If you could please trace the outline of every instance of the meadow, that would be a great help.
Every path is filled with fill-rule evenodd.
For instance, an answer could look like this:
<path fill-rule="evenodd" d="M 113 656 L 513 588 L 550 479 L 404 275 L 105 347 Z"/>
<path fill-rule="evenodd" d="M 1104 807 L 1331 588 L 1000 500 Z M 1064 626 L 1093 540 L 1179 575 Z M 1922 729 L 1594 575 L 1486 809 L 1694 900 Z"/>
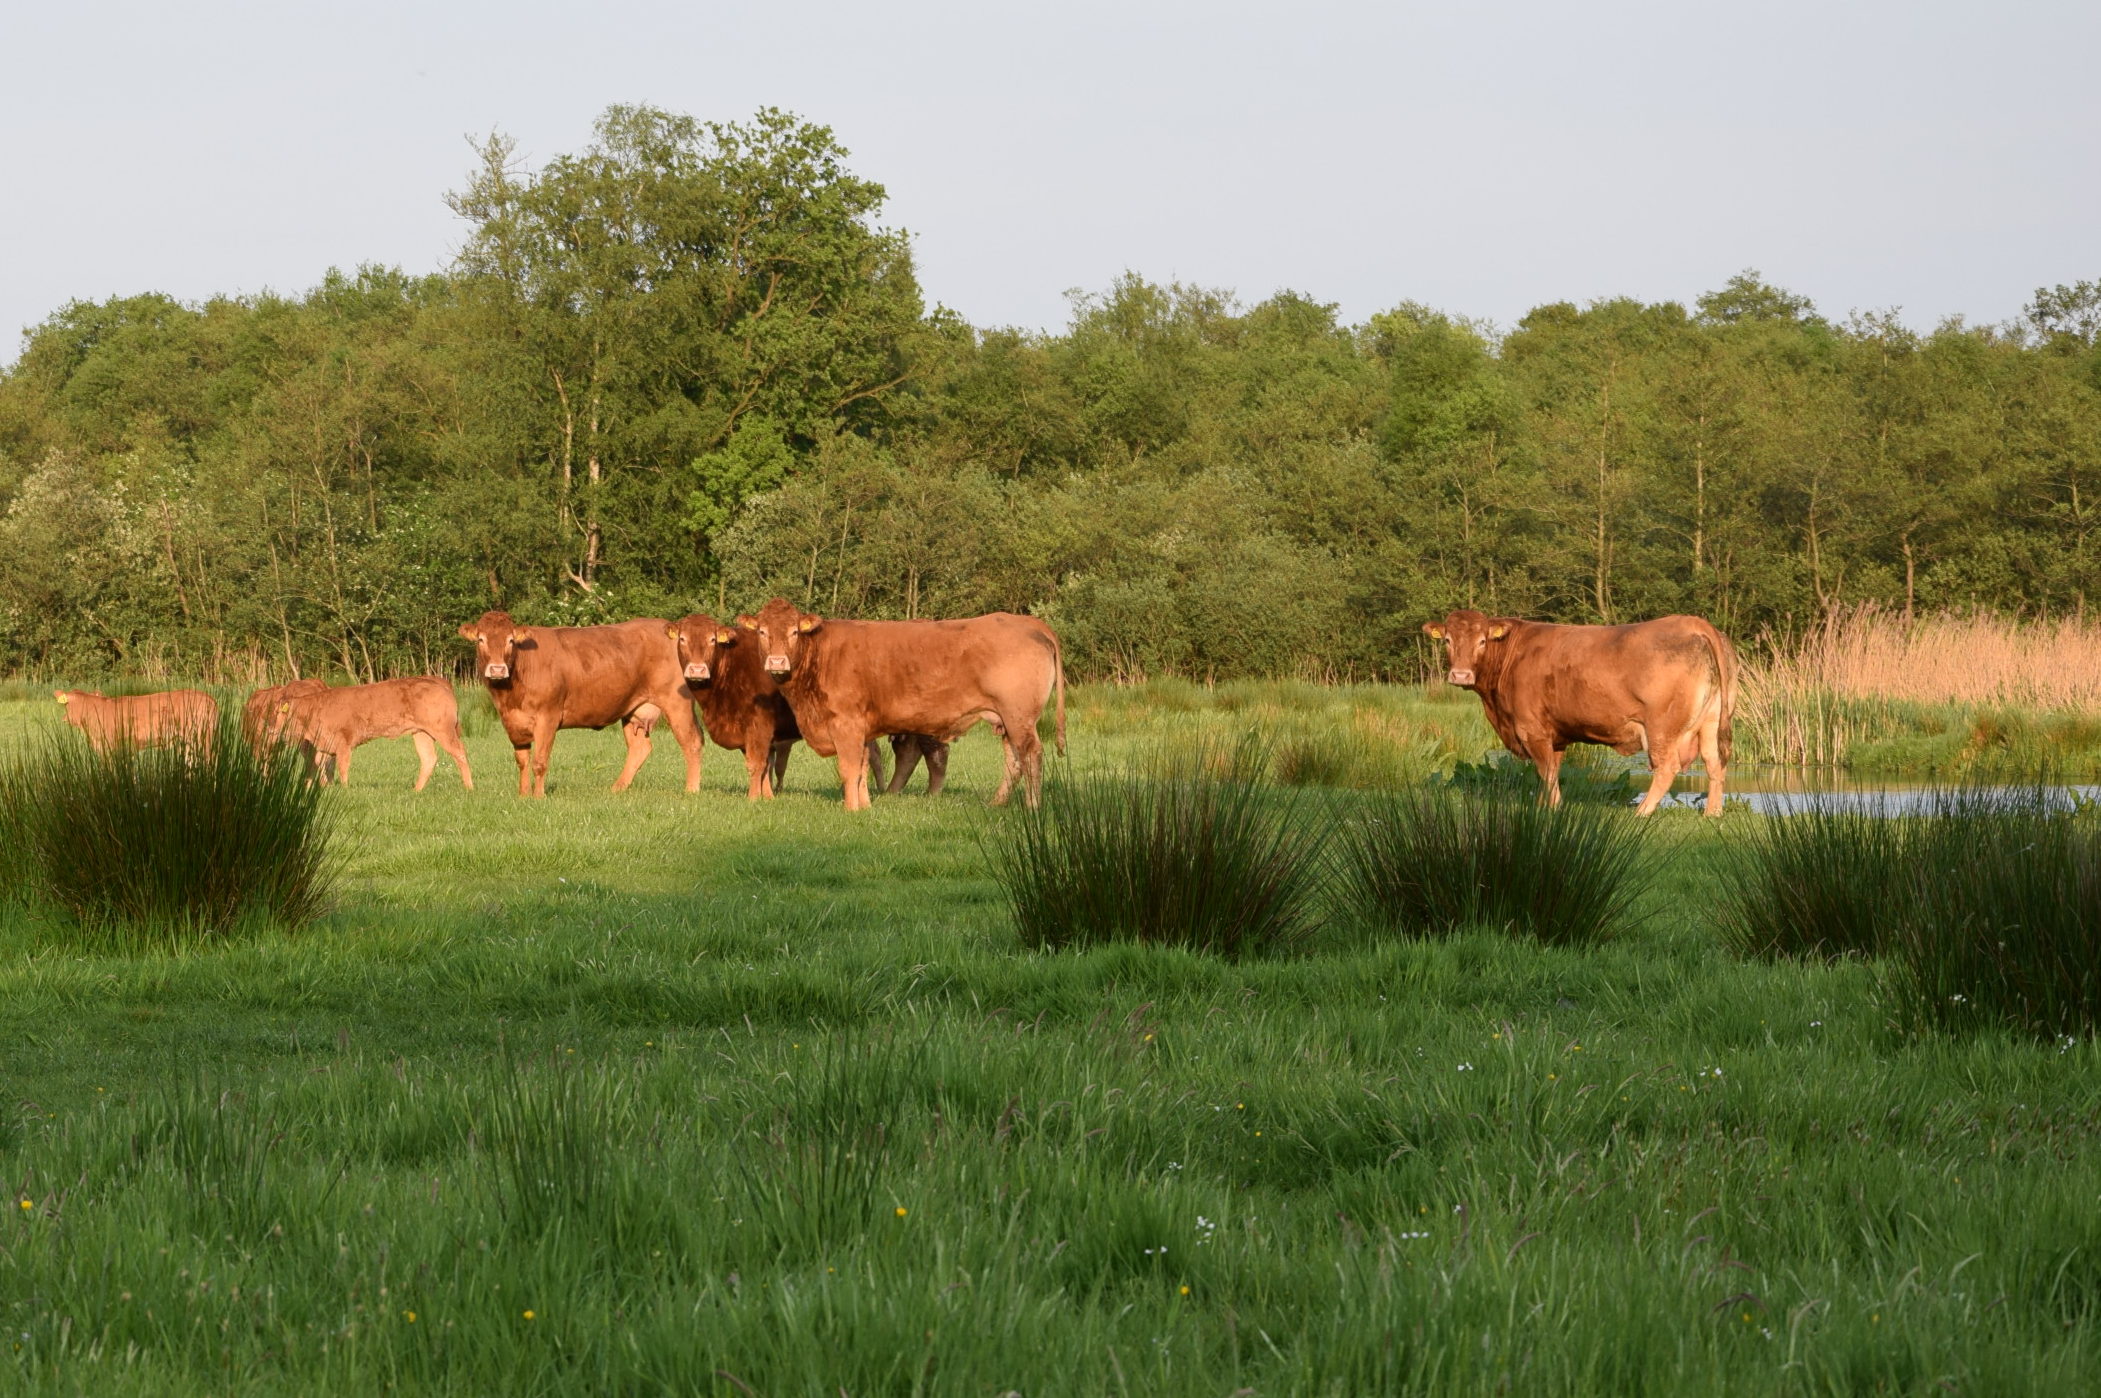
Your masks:
<path fill-rule="evenodd" d="M 0 999 L 8 1110 L 0 1125 L 0 1324 L 20 1393 L 1434 1394 L 2056 1394 L 2091 1390 L 2101 1370 L 2101 1058 L 2090 1043 L 1937 1029 L 1897 1014 L 1885 961 L 1748 958 L 1727 949 L 1729 874 L 1760 820 L 1665 811 L 1645 831 L 1648 883 L 1609 941 L 1558 947 L 1480 927 L 1413 942 L 1335 917 L 1290 953 L 1229 958 L 1143 944 L 1045 953 L 1024 946 L 985 853 L 1019 813 L 986 809 L 998 749 L 982 729 L 957 747 L 946 792 L 844 813 L 831 767 L 798 750 L 779 801 L 747 805 L 738 757 L 710 748 L 702 794 L 686 796 L 669 740 L 619 797 L 617 734 L 563 733 L 543 803 L 517 801 L 509 749 L 482 710 L 469 707 L 475 793 L 443 765 L 420 795 L 405 740 L 362 749 L 353 788 L 326 797 L 339 826 L 336 906 L 306 929 L 124 956 L 86 950 L 44 914 L 0 915 Z M 1453 769 L 1491 744 L 1471 697 L 1414 688 L 1172 683 L 1075 691 L 1065 781 L 1157 751 L 1260 732 L 1282 780 L 1320 803 Z M 0 746 L 24 744 L 59 722 L 50 701 L 0 703 Z"/>

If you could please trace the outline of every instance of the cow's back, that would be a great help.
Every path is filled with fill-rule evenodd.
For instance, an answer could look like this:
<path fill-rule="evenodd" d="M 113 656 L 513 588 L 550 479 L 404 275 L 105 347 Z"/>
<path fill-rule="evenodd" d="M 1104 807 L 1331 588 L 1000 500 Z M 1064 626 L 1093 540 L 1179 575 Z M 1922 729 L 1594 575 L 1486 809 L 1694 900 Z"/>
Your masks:
<path fill-rule="evenodd" d="M 679 671 L 675 645 L 667 636 L 668 621 L 649 617 L 601 627 L 526 627 L 531 645 L 520 647 L 509 683 L 488 688 L 500 711 L 538 717 L 552 712 L 565 727 L 600 727 L 624 719 L 641 701 L 691 697 Z"/>

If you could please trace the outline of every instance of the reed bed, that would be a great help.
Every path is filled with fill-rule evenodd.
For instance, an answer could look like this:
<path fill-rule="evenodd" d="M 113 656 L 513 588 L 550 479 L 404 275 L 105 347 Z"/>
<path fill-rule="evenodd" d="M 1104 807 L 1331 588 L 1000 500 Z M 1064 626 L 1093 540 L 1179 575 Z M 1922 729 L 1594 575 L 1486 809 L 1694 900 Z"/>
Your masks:
<path fill-rule="evenodd" d="M 1738 753 L 1748 761 L 1812 767 L 1845 767 L 1869 744 L 1942 737 L 1957 729 L 1970 729 L 1928 754 L 1912 754 L 1907 765 L 1943 770 L 1975 754 L 1993 755 L 2021 742 L 2061 750 L 2069 744 L 2091 746 L 2096 737 L 2075 716 L 2101 709 L 2101 626 L 2082 617 L 2032 621 L 1978 612 L 1908 618 L 1871 603 L 1831 612 L 1821 624 L 1793 638 L 1768 633 L 1744 653 L 1738 700 Z M 2036 710 L 2052 716 L 2039 724 L 2031 717 Z"/>

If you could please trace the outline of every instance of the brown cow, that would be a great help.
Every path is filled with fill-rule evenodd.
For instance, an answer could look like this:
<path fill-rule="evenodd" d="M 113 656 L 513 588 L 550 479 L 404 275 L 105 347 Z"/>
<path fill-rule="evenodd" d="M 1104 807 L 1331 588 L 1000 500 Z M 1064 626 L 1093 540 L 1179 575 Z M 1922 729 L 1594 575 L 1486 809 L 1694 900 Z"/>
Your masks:
<path fill-rule="evenodd" d="M 276 739 L 282 727 L 281 703 L 293 695 L 319 692 L 328 689 L 327 682 L 317 678 L 303 678 L 292 680 L 280 685 L 258 688 L 250 695 L 243 708 L 242 733 L 252 747 L 258 748 Z"/>
<path fill-rule="evenodd" d="M 418 754 L 419 770 L 413 790 L 423 791 L 435 767 L 440 746 L 454 760 L 465 789 L 473 790 L 473 781 L 460 730 L 455 693 L 449 682 L 429 677 L 413 677 L 360 685 L 332 687 L 314 682 L 295 682 L 279 700 L 270 735 L 280 732 L 310 752 L 318 773 L 325 758 L 333 763 L 335 781 L 347 787 L 354 748 L 374 739 L 411 736 Z"/>
<path fill-rule="evenodd" d="M 734 626 L 724 625 L 705 613 L 695 613 L 670 626 L 687 684 L 696 693 L 705 729 L 718 745 L 745 753 L 749 778 L 748 799 L 770 799 L 778 792 L 793 745 L 801 735 L 793 712 L 764 666 L 751 634 L 757 623 L 751 616 L 740 616 Z M 902 755 L 910 742 L 938 750 L 938 767 L 931 752 L 927 764 L 934 777 L 930 791 L 938 791 L 946 764 L 947 746 L 912 734 L 893 738 L 893 748 Z M 880 782 L 882 757 L 876 739 L 868 743 L 869 759 Z M 886 790 L 902 789 L 902 774 Z"/>
<path fill-rule="evenodd" d="M 549 752 L 559 728 L 601 728 L 620 721 L 628 749 L 626 762 L 612 790 L 624 790 L 650 752 L 650 734 L 658 717 L 666 721 L 685 756 L 687 792 L 699 790 L 703 741 L 692 711 L 693 694 L 684 682 L 667 621 L 658 617 L 592 627 L 525 627 L 516 625 L 506 611 L 491 611 L 459 631 L 477 646 L 477 667 L 511 741 L 519 768 L 519 795 L 544 796 Z"/>
<path fill-rule="evenodd" d="M 102 753 L 120 746 L 193 745 L 208 747 L 213 740 L 218 714 L 216 701 L 207 693 L 197 690 L 179 690 L 127 697 L 106 697 L 97 692 L 80 690 L 54 690 L 54 697 L 64 708 L 67 721 L 83 731 L 91 747 Z"/>
<path fill-rule="evenodd" d="M 707 735 L 720 746 L 744 752 L 747 767 L 749 800 L 771 798 L 779 787 L 793 743 L 801 736 L 793 712 L 762 665 L 755 645 L 741 641 L 738 628 L 721 624 L 705 613 L 694 613 L 668 627 L 685 682 L 696 695 Z"/>
<path fill-rule="evenodd" d="M 869 807 L 866 744 L 872 737 L 911 732 L 951 743 L 979 721 L 992 722 L 1005 747 L 1005 771 L 993 803 L 1005 802 L 1017 777 L 1023 780 L 1028 801 L 1034 806 L 1040 791 L 1042 746 L 1035 729 L 1046 703 L 1056 694 L 1058 747 L 1064 750 L 1064 700 L 1061 650 L 1055 634 L 1036 618 L 1003 613 L 949 621 L 840 621 L 808 614 L 776 597 L 754 619 L 767 673 L 773 674 L 794 712 L 805 741 L 817 752 L 837 759 L 848 810 Z"/>
<path fill-rule="evenodd" d="M 1535 764 L 1550 804 L 1561 802 L 1558 773 L 1563 751 L 1572 742 L 1603 744 L 1627 756 L 1647 748 L 1653 779 L 1636 812 L 1644 817 L 1656 809 L 1681 767 L 1703 758 L 1708 772 L 1707 816 L 1723 814 L 1723 791 L 1730 751 L 1737 661 L 1731 644 L 1711 623 L 1694 616 L 1674 616 L 1620 626 L 1555 625 L 1460 610 L 1422 629 L 1447 644 L 1448 683 L 1476 691 L 1497 734 L 1509 751 Z"/>

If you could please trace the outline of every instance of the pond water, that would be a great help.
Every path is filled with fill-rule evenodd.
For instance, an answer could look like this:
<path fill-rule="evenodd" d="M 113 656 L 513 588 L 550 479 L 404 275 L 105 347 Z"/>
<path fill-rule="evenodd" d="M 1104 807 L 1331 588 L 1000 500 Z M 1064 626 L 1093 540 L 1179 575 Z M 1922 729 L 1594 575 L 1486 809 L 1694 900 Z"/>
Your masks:
<path fill-rule="evenodd" d="M 1907 783 L 1850 779 L 1841 773 L 1755 767 L 1732 770 L 1725 794 L 1732 803 L 1741 799 L 1754 813 L 1783 816 L 1809 810 L 1860 811 L 1877 815 L 1904 816 L 1928 813 L 1951 792 L 1959 792 L 1966 803 L 2026 805 L 2039 795 L 2050 809 L 2069 810 L 2101 799 L 2101 786 L 2066 784 L 1935 785 L 1929 782 Z M 1706 786 L 1704 771 L 1679 775 L 1664 805 L 1702 808 Z M 1636 777 L 1646 777 L 1646 769 L 1633 767 Z"/>

